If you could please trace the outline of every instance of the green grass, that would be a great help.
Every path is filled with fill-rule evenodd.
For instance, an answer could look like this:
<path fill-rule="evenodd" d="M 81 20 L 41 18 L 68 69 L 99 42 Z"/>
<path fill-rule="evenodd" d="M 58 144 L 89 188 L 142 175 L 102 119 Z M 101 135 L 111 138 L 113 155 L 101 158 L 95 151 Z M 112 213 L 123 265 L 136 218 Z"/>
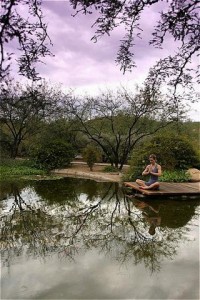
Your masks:
<path fill-rule="evenodd" d="M 186 172 L 186 170 L 177 170 L 171 171 L 167 170 L 162 172 L 162 176 L 159 179 L 160 182 L 187 182 L 191 180 L 191 177 Z M 139 176 L 138 173 L 139 172 L 131 173 L 130 171 L 126 173 L 125 173 L 123 177 L 123 181 L 134 181 L 138 178 L 143 179 L 141 180 L 146 180 L 148 177 L 141 176 L 141 172 Z"/>
<path fill-rule="evenodd" d="M 189 173 L 188 175 L 185 170 L 175 170 L 173 171 L 164 171 L 161 177 L 160 176 L 160 181 L 163 182 L 186 182 L 190 181 L 191 177 L 190 179 Z"/>
<path fill-rule="evenodd" d="M 0 180 L 7 178 L 16 177 L 26 176 L 30 175 L 44 175 L 47 173 L 43 170 L 40 170 L 36 168 L 33 166 L 31 161 L 27 160 L 23 160 L 1 159 L 0 162 Z"/>
<path fill-rule="evenodd" d="M 103 170 L 103 172 L 111 172 L 109 173 L 115 172 L 119 172 L 119 170 L 113 166 L 109 165 L 107 166 L 105 166 Z"/>

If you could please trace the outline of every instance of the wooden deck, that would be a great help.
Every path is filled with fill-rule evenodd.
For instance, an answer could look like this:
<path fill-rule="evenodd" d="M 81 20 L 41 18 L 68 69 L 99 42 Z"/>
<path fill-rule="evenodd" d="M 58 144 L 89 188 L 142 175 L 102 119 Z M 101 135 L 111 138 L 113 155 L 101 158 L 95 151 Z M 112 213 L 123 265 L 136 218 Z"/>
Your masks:
<path fill-rule="evenodd" d="M 185 196 L 200 195 L 200 182 L 196 182 L 188 183 L 190 182 L 184 183 L 172 183 L 162 182 L 161 181 L 159 190 L 146 190 L 140 189 L 138 185 L 134 182 L 124 182 L 124 185 L 127 187 L 131 188 L 137 192 L 135 193 L 139 192 L 141 194 L 151 196 Z"/>

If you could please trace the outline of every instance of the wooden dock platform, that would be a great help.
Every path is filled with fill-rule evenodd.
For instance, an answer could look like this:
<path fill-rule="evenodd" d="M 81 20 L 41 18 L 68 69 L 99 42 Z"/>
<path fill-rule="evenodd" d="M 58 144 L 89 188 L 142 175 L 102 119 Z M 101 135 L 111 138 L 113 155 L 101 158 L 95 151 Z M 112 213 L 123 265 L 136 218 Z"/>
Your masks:
<path fill-rule="evenodd" d="M 136 191 L 136 194 L 138 192 L 144 195 L 151 196 L 187 196 L 200 195 L 200 182 L 194 182 L 188 183 L 190 182 L 182 183 L 176 183 L 160 182 L 160 186 L 159 190 L 146 190 L 140 189 L 138 185 L 134 182 L 124 182 L 124 186 L 131 188 Z"/>

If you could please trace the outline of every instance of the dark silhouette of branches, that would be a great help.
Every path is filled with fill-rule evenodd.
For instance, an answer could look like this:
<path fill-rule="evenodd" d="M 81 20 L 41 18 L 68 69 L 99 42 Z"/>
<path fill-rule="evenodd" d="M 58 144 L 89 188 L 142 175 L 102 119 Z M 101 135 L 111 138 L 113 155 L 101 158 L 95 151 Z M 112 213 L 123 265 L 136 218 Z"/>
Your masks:
<path fill-rule="evenodd" d="M 84 134 L 87 138 L 95 143 L 101 150 L 110 163 L 121 170 L 126 162 L 130 153 L 138 142 L 146 136 L 152 135 L 162 128 L 177 120 L 177 109 L 179 116 L 179 120 L 182 116 L 185 108 L 181 102 L 177 108 L 177 103 L 169 97 L 162 95 L 157 86 L 155 87 L 150 87 L 146 84 L 134 94 L 124 88 L 114 93 L 110 91 L 103 93 L 99 96 L 95 98 L 82 99 L 72 98 L 67 98 L 65 107 L 68 109 L 68 113 L 73 115 L 76 121 L 76 126 L 75 130 L 79 131 Z"/>
<path fill-rule="evenodd" d="M 4 135 L 10 140 L 10 153 L 11 157 L 15 158 L 18 154 L 19 147 L 22 141 L 26 139 L 27 136 L 33 136 L 38 130 L 40 126 L 40 121 L 49 118 L 55 119 L 60 110 L 58 102 L 61 93 L 53 88 L 49 87 L 45 84 L 35 84 L 23 86 L 19 83 L 15 83 L 11 80 L 4 80 L 0 86 L 0 122 L 2 126 L 4 125 L 7 129 L 7 133 Z M 0 143 L 4 142 L 3 137 L 2 137 Z"/>
<path fill-rule="evenodd" d="M 128 198 L 123 192 L 119 185 L 111 183 L 103 187 L 100 193 L 97 191 L 93 199 L 85 199 L 82 202 L 80 195 L 72 193 L 69 198 L 63 197 L 64 202 L 56 201 L 50 204 L 45 197 L 41 197 L 42 201 L 35 201 L 30 197 L 31 191 L 35 191 L 30 186 L 25 189 L 21 190 L 14 183 L 9 194 L 9 204 L 3 203 L 3 212 L 0 219 L 1 223 L 1 251 L 3 263 L 9 263 L 17 255 L 21 255 L 25 246 L 27 255 L 44 257 L 52 253 L 58 253 L 61 258 L 66 257 L 71 260 L 73 260 L 77 252 L 95 248 L 107 255 L 111 255 L 118 261 L 122 263 L 132 263 L 136 264 L 143 263 L 152 272 L 159 270 L 163 257 L 171 259 L 176 253 L 177 246 L 181 240 L 187 238 L 184 234 L 188 232 L 186 225 L 194 215 L 195 211 L 195 204 L 190 204 L 188 210 L 188 204 L 175 206 L 167 204 L 163 202 L 161 209 L 158 209 L 153 200 L 151 204 Z M 163 221 L 157 225 L 156 231 L 159 233 L 153 236 L 148 232 L 149 222 L 142 214 L 147 209 L 146 213 L 153 210 Z M 57 191 L 50 189 L 51 192 L 56 200 L 57 195 Z M 176 218 L 181 211 L 181 219 Z M 141 202 L 142 206 L 137 203 Z"/>
<path fill-rule="evenodd" d="M 51 42 L 47 32 L 47 25 L 43 21 L 43 16 L 41 8 L 41 0 L 3 0 L 1 3 L 0 30 L 0 80 L 10 73 L 12 55 L 16 53 L 16 49 L 18 49 L 21 55 L 18 59 L 19 74 L 24 75 L 28 78 L 35 80 L 39 78 L 38 74 L 35 67 L 35 64 L 40 61 L 40 58 L 51 54 L 51 53 L 47 45 Z"/>
<path fill-rule="evenodd" d="M 130 70 L 136 65 L 134 59 L 134 52 L 133 48 L 136 43 L 138 38 L 142 38 L 143 29 L 141 23 L 143 13 L 151 7 L 153 9 L 160 4 L 159 18 L 154 24 L 154 30 L 152 33 L 152 37 L 148 42 L 155 47 L 162 48 L 168 34 L 176 41 L 180 43 L 178 54 L 171 58 L 171 65 L 167 65 L 177 72 L 177 82 L 180 81 L 186 67 L 193 56 L 197 56 L 200 46 L 200 22 L 198 12 L 200 8 L 199 1 L 197 0 L 174 0 L 170 1 L 154 0 L 132 0 L 128 1 L 124 0 L 70 0 L 71 3 L 76 11 L 76 14 L 81 13 L 87 14 L 95 11 L 99 14 L 93 26 L 97 27 L 93 40 L 96 41 L 105 34 L 110 35 L 115 28 L 120 26 L 125 28 L 125 35 L 121 42 L 117 56 L 116 62 L 121 65 L 122 71 Z"/>

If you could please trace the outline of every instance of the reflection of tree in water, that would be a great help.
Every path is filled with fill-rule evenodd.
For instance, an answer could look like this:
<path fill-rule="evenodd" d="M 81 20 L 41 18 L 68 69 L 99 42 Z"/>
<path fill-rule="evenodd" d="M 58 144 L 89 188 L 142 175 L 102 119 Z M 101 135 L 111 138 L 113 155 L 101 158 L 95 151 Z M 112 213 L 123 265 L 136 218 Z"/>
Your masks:
<path fill-rule="evenodd" d="M 46 203 L 40 203 L 29 201 L 28 197 L 30 197 L 33 192 L 32 188 L 27 188 L 23 191 L 27 194 L 26 201 L 22 198 L 21 192 L 16 184 L 10 184 L 10 194 L 13 201 L 7 211 L 2 214 L 1 219 L 2 226 L 1 227 L 1 246 L 2 260 L 4 259 L 9 263 L 12 257 L 18 256 L 23 253 L 24 248 L 26 248 L 26 254 L 32 254 L 36 256 L 45 256 L 47 252 L 52 250 L 55 246 L 55 239 L 53 238 L 52 231 L 59 225 L 57 221 L 53 215 L 49 214 L 46 206 L 44 204 Z"/>
<path fill-rule="evenodd" d="M 36 182 L 34 186 L 35 190 L 43 199 L 47 200 L 49 204 L 56 203 L 54 204 L 63 203 L 68 203 L 66 204 L 72 203 L 76 200 L 78 200 L 81 194 L 85 194 L 88 200 L 92 201 L 93 199 L 95 200 L 97 196 L 101 196 L 110 184 L 108 183 L 98 182 L 98 183 L 94 181 L 92 185 L 90 180 L 84 180 L 69 178 L 63 180 L 49 181 L 40 181 Z"/>
<path fill-rule="evenodd" d="M 149 221 L 144 214 L 144 210 L 138 208 L 134 200 L 124 196 L 123 191 L 119 188 L 118 184 L 110 183 L 95 183 L 92 181 L 86 181 L 69 179 L 64 181 L 42 182 L 38 182 L 34 184 L 38 196 L 46 200 L 36 201 L 29 201 L 30 193 L 34 191 L 31 188 L 20 191 L 14 184 L 12 187 L 13 202 L 8 211 L 3 214 L 1 218 L 2 223 L 1 230 L 2 259 L 10 260 L 14 255 L 20 255 L 26 247 L 26 254 L 37 255 L 44 257 L 56 252 L 62 256 L 66 256 L 73 259 L 74 255 L 80 250 L 86 251 L 93 247 L 98 249 L 107 255 L 113 256 L 119 261 L 123 263 L 132 263 L 136 264 L 144 262 L 145 266 L 152 271 L 159 270 L 160 262 L 165 258 L 172 259 L 175 254 L 179 242 L 186 230 L 183 226 L 192 218 L 195 213 L 196 204 L 190 204 L 191 209 L 188 209 L 188 203 L 181 203 L 181 209 L 179 205 L 171 205 L 169 210 L 169 203 L 165 203 L 157 204 L 155 211 L 159 210 L 160 223 L 156 229 L 156 235 L 149 234 Z M 170 226 L 171 218 L 174 222 L 174 216 L 179 217 L 180 211 L 186 215 L 184 224 L 181 217 L 176 230 L 172 229 L 175 226 Z M 149 204 L 145 203 L 144 207 L 152 207 L 156 204 Z"/>
<path fill-rule="evenodd" d="M 195 211 L 196 205 L 193 205 L 196 203 L 197 205 L 197 201 L 187 201 L 183 203 L 181 203 L 177 201 L 168 200 L 168 205 L 165 205 L 162 201 L 161 204 L 160 215 L 162 220 L 161 225 L 164 229 L 164 227 L 173 228 L 180 228 L 184 226 L 191 220 L 191 216 L 195 215 Z"/>

